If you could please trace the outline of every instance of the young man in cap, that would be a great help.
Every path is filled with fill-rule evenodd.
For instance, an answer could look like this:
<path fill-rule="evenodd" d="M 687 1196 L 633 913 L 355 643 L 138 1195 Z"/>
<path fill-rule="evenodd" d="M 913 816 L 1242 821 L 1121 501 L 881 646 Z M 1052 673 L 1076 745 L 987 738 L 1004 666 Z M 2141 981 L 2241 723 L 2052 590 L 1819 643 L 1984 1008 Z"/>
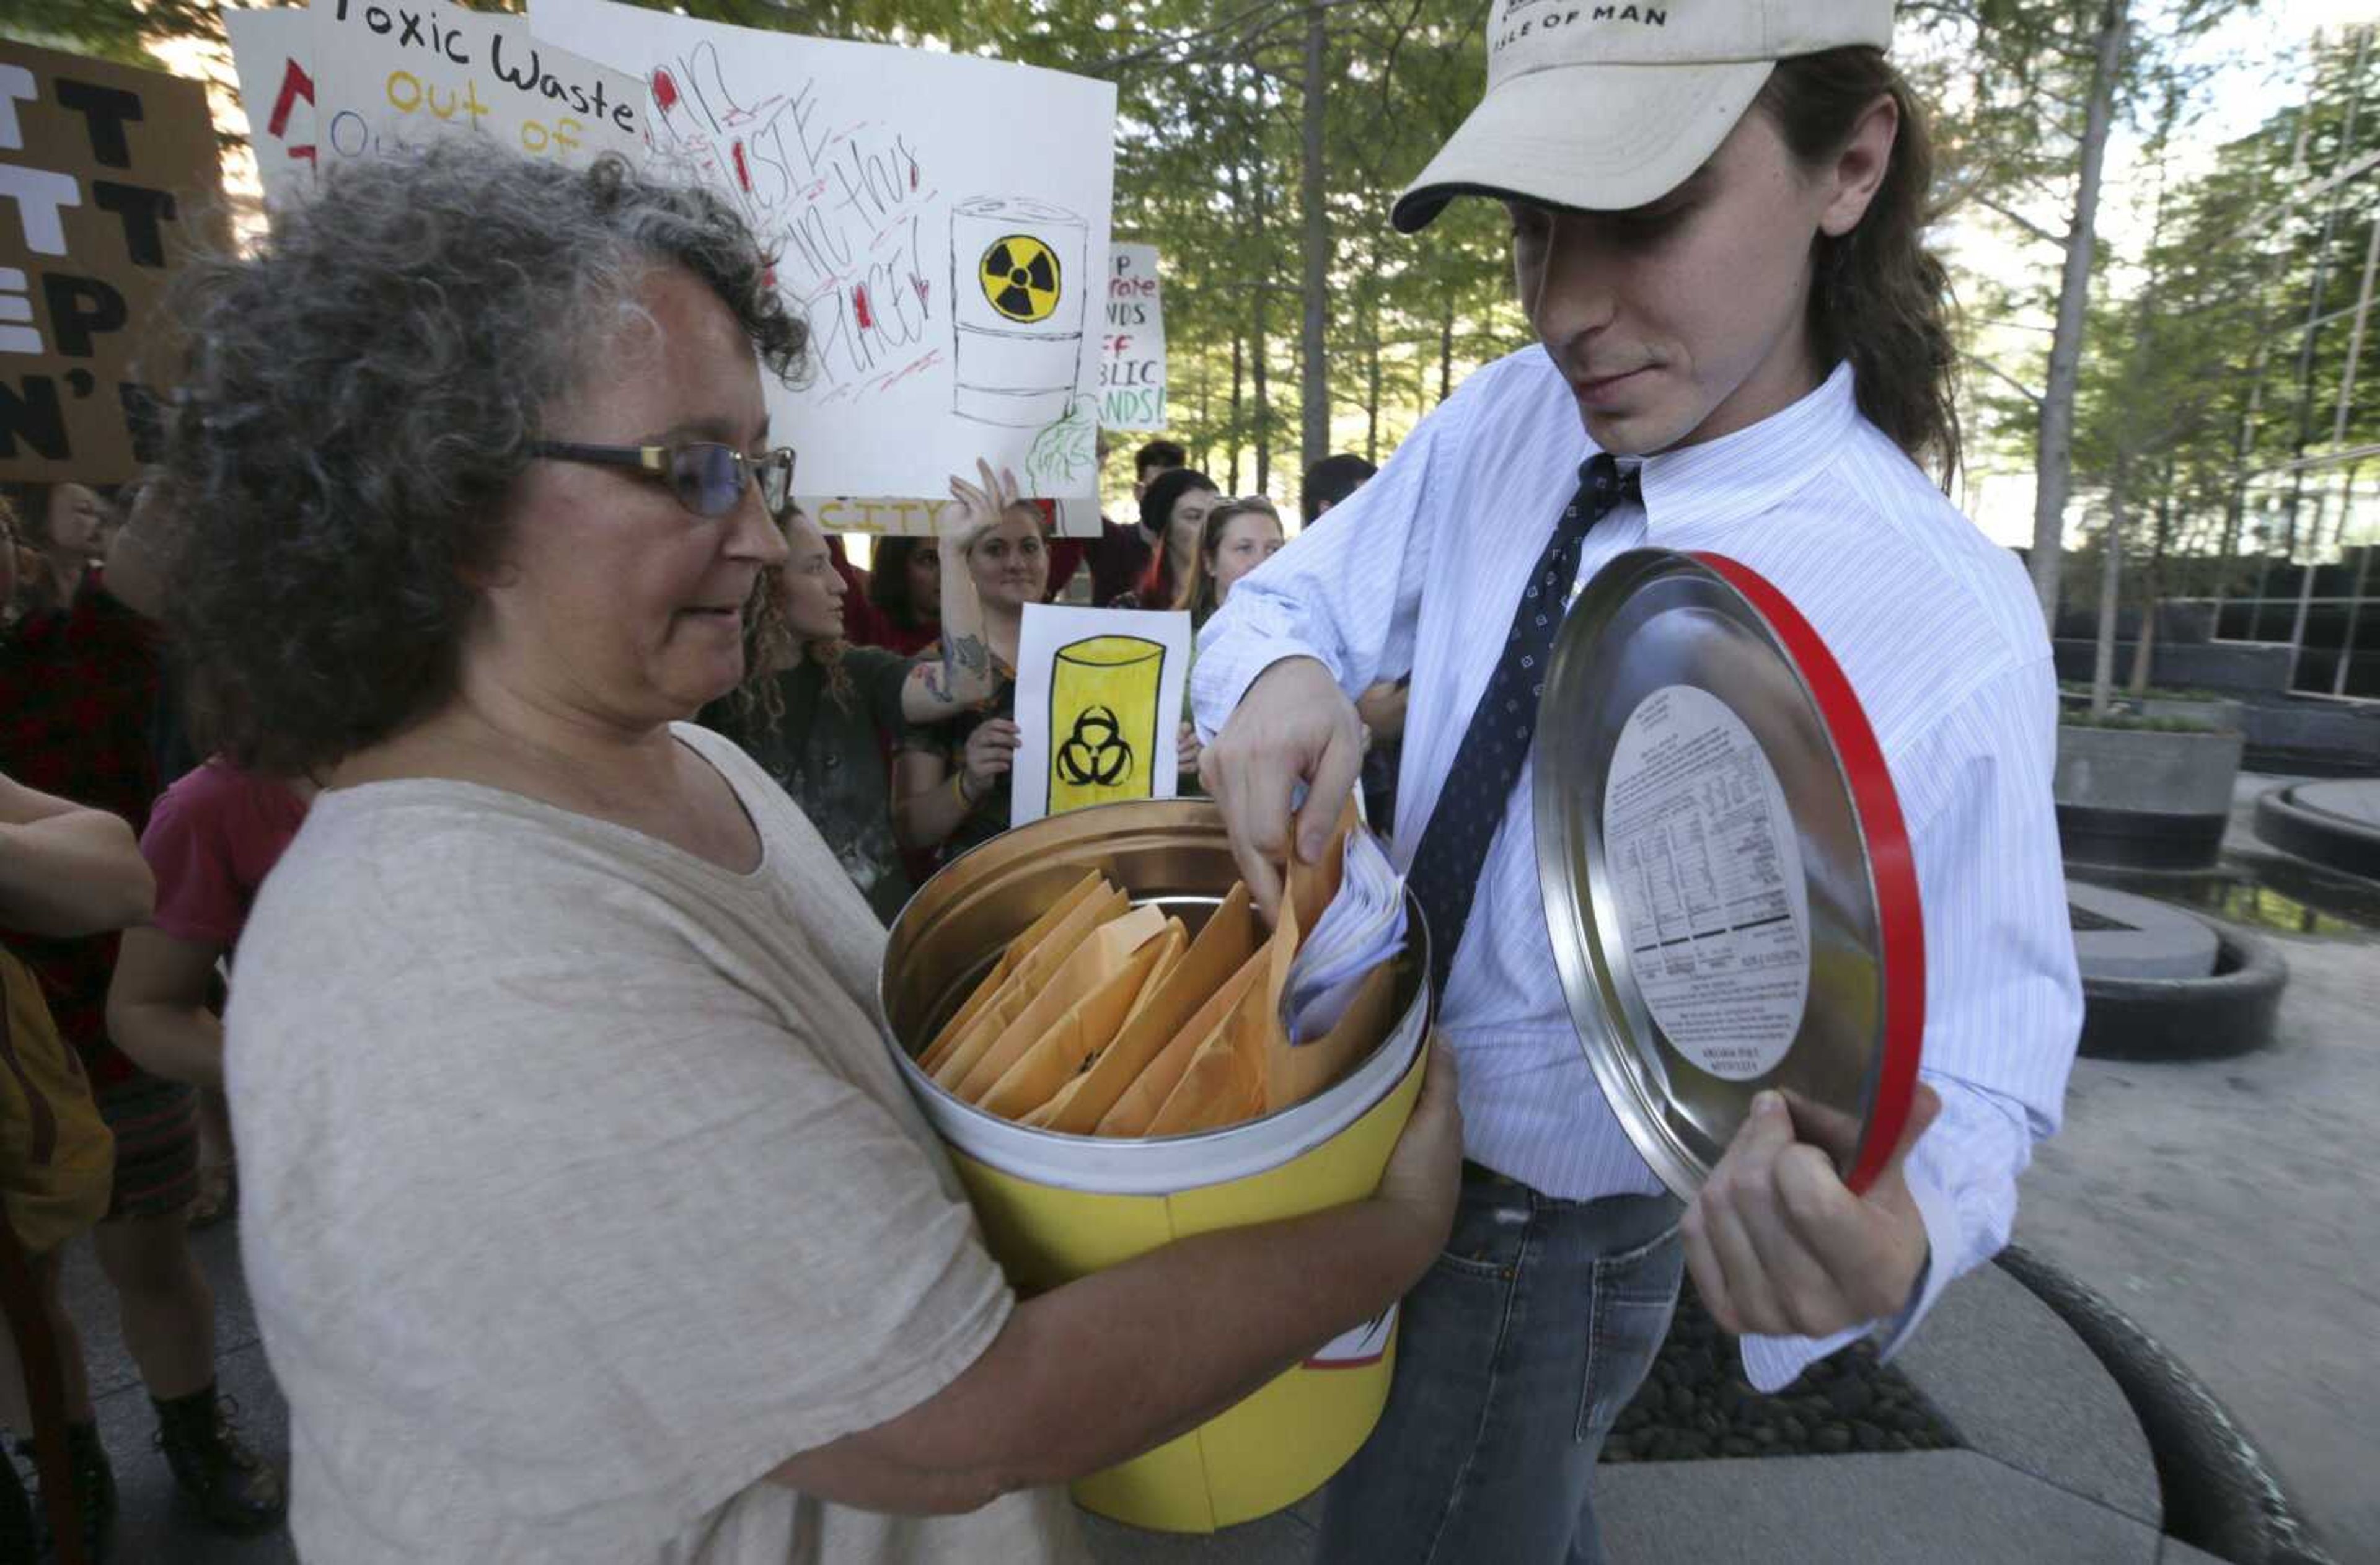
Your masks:
<path fill-rule="evenodd" d="M 2022 568 L 1961 517 L 1918 465 L 1956 466 L 1945 275 L 1922 245 L 1930 159 L 1920 110 L 1885 56 L 1891 0 L 1678 0 L 1655 7 L 1495 0 L 1486 97 L 1393 211 L 1399 228 L 1417 232 L 1454 196 L 1500 199 L 1511 212 L 1515 278 L 1539 345 L 1479 370 L 1415 432 L 1378 477 L 1245 583 L 1205 633 L 1194 680 L 1208 787 L 1224 807 L 1245 874 L 1269 906 L 1287 851 L 1312 860 L 1360 765 L 1361 730 L 1349 698 L 1383 679 L 1412 676 L 1393 851 L 1430 920 L 1442 1036 L 1459 1052 L 1468 1169 L 1453 1243 L 1405 1304 L 1394 1390 L 1376 1435 L 1330 1490 L 1320 1555 L 1332 1562 L 1592 1560 L 1597 1554 L 1588 1483 L 1598 1447 L 1664 1337 L 1684 1266 L 1763 1389 L 1864 1334 L 1897 1347 L 1949 1283 L 2005 1244 L 2032 1143 L 2055 1131 L 2081 1012 L 2049 784 L 2057 710 L 2048 642 Z M 1530 756 L 1545 659 L 1560 619 L 1527 599 L 1570 593 L 1618 552 L 1641 546 L 1731 554 L 1791 598 L 1840 661 L 1877 735 L 1909 828 L 1926 926 L 1925 1068 L 1908 1133 L 1872 1187 L 1855 1197 L 1774 1092 L 1763 1096 L 1690 1207 L 1670 1198 L 1600 1092 L 1567 1010 L 1539 893 Z"/>

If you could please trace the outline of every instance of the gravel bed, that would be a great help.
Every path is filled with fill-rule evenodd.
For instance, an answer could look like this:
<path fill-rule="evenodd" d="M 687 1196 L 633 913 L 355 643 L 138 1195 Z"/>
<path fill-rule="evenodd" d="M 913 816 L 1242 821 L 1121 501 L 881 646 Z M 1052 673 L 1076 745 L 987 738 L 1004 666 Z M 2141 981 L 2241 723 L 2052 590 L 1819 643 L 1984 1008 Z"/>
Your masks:
<path fill-rule="evenodd" d="M 1686 1281 L 1670 1333 L 1637 1396 L 1619 1417 L 1602 1450 L 1601 1462 L 1615 1462 L 1944 1450 L 1961 1445 L 1955 1431 L 1900 1372 L 1878 1363 L 1873 1344 L 1864 1341 L 1810 1366 L 1795 1383 L 1773 1396 L 1763 1396 L 1743 1380 L 1736 1341 L 1718 1330 Z"/>

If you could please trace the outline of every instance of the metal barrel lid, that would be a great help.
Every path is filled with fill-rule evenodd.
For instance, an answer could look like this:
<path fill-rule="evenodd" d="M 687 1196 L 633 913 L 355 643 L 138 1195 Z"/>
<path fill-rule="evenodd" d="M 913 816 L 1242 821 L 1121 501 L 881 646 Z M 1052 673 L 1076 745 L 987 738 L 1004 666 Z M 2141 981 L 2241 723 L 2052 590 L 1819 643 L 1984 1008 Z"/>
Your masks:
<path fill-rule="evenodd" d="M 1534 787 L 1540 888 L 1561 984 L 1582 1046 L 1621 1126 L 1667 1186 L 1689 1199 L 1714 1169 L 1762 1089 L 1782 1092 L 1801 1137 L 1828 1149 L 1851 1189 L 1863 1192 L 1887 1163 L 1904 1129 L 1916 1078 L 1925 1014 L 1924 937 L 1917 881 L 1900 808 L 1878 745 L 1849 683 L 1817 635 L 1779 590 L 1750 568 L 1722 555 L 1643 548 L 1616 556 L 1583 589 L 1560 628 L 1541 700 Z"/>

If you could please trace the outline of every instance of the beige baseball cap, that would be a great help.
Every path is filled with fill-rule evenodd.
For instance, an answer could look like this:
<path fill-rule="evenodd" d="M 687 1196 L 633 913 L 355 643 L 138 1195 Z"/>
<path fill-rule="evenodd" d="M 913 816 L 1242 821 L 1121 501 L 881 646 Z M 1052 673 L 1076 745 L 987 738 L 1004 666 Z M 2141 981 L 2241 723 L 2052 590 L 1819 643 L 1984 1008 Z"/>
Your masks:
<path fill-rule="evenodd" d="M 1779 59 L 1851 45 L 1888 46 L 1894 0 L 1670 0 L 1665 4 L 1589 4 L 1577 0 L 1494 0 L 1488 28 L 1488 76 L 1485 97 L 1392 209 L 1392 222 L 1403 233 L 1421 230 L 1456 195 L 1512 197 L 1583 210 L 1622 211 L 1649 203 L 1681 184 L 1711 156 L 1760 91 Z"/>

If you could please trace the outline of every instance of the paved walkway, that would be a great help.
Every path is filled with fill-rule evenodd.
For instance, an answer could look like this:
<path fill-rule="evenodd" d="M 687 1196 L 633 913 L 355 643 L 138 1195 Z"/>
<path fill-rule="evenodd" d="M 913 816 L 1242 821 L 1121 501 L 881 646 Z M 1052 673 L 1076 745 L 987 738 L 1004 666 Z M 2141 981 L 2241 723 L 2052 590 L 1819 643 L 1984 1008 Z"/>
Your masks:
<path fill-rule="evenodd" d="M 2051 1313 L 1994 1268 L 1955 1288 L 1900 1364 L 1968 1440 L 1969 1450 L 1947 1452 L 1628 1465 L 1604 1469 L 1598 1491 L 1609 1556 L 1616 1565 L 1895 1561 L 1950 1565 L 2034 1565 L 2106 1561 L 2142 1565 L 2193 1565 L 2204 1558 L 2159 1536 L 2160 1497 L 2144 1442 L 2113 1383 Z M 206 1535 L 177 1499 L 161 1458 L 149 1449 L 152 1421 L 143 1390 L 113 1328 L 112 1302 L 84 1247 L 68 1265 L 69 1302 L 85 1327 L 103 1436 L 116 1463 L 123 1506 L 116 1559 L 125 1565 L 285 1565 L 297 1558 L 285 1535 L 238 1541 Z M 1315 1509 L 1311 1500 L 1285 1513 L 1208 1539 L 1156 1535 L 1086 1519 L 1102 1565 L 1304 1565 L 1311 1551 Z M 238 1272 L 235 1231 L 227 1226 L 195 1237 L 218 1296 L 222 1386 L 240 1400 L 250 1434 L 285 1461 L 286 1411 L 270 1379 Z"/>

